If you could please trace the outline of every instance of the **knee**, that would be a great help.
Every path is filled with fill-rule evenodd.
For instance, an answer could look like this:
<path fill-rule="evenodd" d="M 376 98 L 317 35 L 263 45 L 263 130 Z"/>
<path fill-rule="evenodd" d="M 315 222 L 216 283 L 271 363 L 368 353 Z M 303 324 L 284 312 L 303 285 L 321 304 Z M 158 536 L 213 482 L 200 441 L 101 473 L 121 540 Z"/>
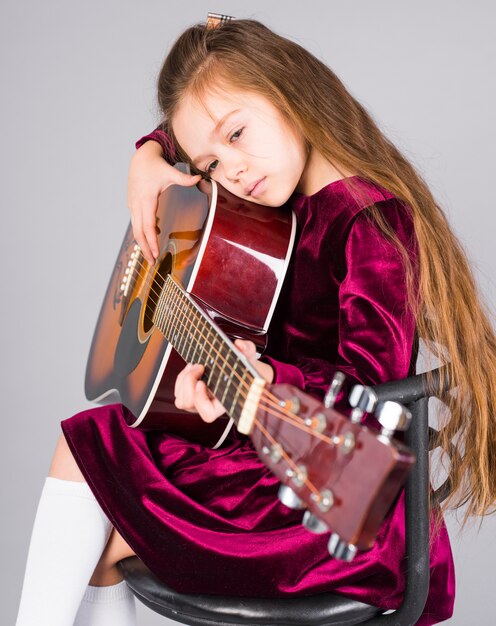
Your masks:
<path fill-rule="evenodd" d="M 103 552 L 90 580 L 90 585 L 101 586 L 114 585 L 122 580 L 122 576 L 117 566 L 119 561 L 135 554 L 116 529 L 113 529 L 107 544 Z"/>
<path fill-rule="evenodd" d="M 61 434 L 57 443 L 48 474 L 49 476 L 65 480 L 69 480 L 81 482 L 85 480 L 70 450 L 64 435 Z"/>

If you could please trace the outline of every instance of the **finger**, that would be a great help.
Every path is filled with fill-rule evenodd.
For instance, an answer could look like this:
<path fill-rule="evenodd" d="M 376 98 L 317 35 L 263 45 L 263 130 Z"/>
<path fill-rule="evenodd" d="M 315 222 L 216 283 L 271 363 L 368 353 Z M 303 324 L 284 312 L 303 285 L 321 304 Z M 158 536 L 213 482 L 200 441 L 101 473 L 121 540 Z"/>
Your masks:
<path fill-rule="evenodd" d="M 200 191 L 206 194 L 210 192 L 211 187 L 211 183 L 204 179 L 201 179 L 197 186 Z"/>
<path fill-rule="evenodd" d="M 156 214 L 156 207 L 149 207 L 143 214 L 143 231 L 148 247 L 153 255 L 154 261 L 159 255 L 159 249 L 156 224 L 157 219 Z"/>
<path fill-rule="evenodd" d="M 186 373 L 191 369 L 192 365 L 188 363 L 178 374 L 175 381 L 174 390 L 174 396 L 176 397 L 180 394 L 182 383 L 183 380 Z"/>
<path fill-rule="evenodd" d="M 201 380 L 196 382 L 195 391 L 195 408 L 203 420 L 209 423 L 212 422 L 225 412 L 225 410 L 221 403 L 214 397 L 210 394 L 205 383 Z"/>
<path fill-rule="evenodd" d="M 190 411 L 196 411 L 195 402 L 195 390 L 196 384 L 200 379 L 204 370 L 203 366 L 199 365 L 189 365 L 177 376 L 175 388 L 175 403 L 178 408 Z"/>
<path fill-rule="evenodd" d="M 201 175 L 192 175 L 182 172 L 176 168 L 174 168 L 174 173 L 171 178 L 172 178 L 172 184 L 176 184 L 184 186 L 192 186 L 198 184 L 202 178 Z"/>
<path fill-rule="evenodd" d="M 234 343 L 242 353 L 247 357 L 250 362 L 256 360 L 256 348 L 255 344 L 251 341 L 246 340 L 236 339 Z"/>
<path fill-rule="evenodd" d="M 274 370 L 269 364 L 259 361 L 256 350 L 256 346 L 253 342 L 244 340 L 237 339 L 234 343 L 237 348 L 245 355 L 248 361 L 262 378 L 266 381 L 270 383 L 274 380 Z"/>
<path fill-rule="evenodd" d="M 131 218 L 131 222 L 133 231 L 133 235 L 143 254 L 146 260 L 151 264 L 153 264 L 155 260 L 144 233 L 142 221 L 141 212 L 139 211 L 133 211 Z"/>

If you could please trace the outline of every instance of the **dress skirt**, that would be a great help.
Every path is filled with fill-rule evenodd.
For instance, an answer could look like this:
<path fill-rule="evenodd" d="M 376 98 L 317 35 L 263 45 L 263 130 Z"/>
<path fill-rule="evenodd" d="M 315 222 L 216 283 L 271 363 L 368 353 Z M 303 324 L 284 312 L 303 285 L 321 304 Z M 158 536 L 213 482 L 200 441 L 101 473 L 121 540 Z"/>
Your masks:
<path fill-rule="evenodd" d="M 331 558 L 327 549 L 328 535 L 313 535 L 301 525 L 302 512 L 288 509 L 277 498 L 279 483 L 261 461 L 248 438 L 233 431 L 220 449 L 214 450 L 159 432 L 146 432 L 128 427 L 124 416 L 125 406 L 115 404 L 84 411 L 62 422 L 62 429 L 75 459 L 96 498 L 113 525 L 143 562 L 165 583 L 180 592 L 260 597 L 278 597 L 314 594 L 331 591 L 383 608 L 394 609 L 401 604 L 404 585 L 402 562 L 404 551 L 404 499 L 401 495 L 385 520 L 372 550 L 359 553 L 350 564 Z M 451 612 L 452 600 L 444 591 L 453 581 L 449 543 L 444 525 L 434 538 L 431 550 L 431 585 L 429 597 L 435 601 L 425 608 L 431 615 L 419 624 L 435 623 Z"/>
<path fill-rule="evenodd" d="M 279 597 L 315 594 L 332 591 L 389 610 L 401 605 L 404 588 L 404 498 L 402 492 L 384 520 L 373 548 L 347 563 L 332 559 L 327 550 L 328 534 L 313 535 L 301 526 L 302 512 L 285 508 L 277 498 L 279 483 L 258 457 L 249 439 L 233 431 L 219 449 L 213 450 L 161 432 L 144 432 L 127 426 L 124 406 L 117 404 L 86 410 L 62 422 L 63 431 L 80 469 L 110 521 L 146 565 L 169 586 L 181 592 L 260 597 Z M 414 261 L 418 250 L 409 209 L 384 189 L 356 176 L 331 183 L 312 195 L 294 194 L 287 206 L 297 216 L 298 230 L 293 254 L 268 333 L 268 346 L 263 358 L 274 368 L 274 383 L 290 383 L 321 399 L 337 369 L 343 372 L 350 383 L 374 384 L 400 379 L 415 371 L 414 317 L 406 305 L 404 258 L 369 218 L 367 208 L 375 202 Z M 434 624 L 451 616 L 454 598 L 454 570 L 447 530 L 443 525 L 432 537 L 430 553 L 431 577 L 428 601 L 419 625 Z"/>

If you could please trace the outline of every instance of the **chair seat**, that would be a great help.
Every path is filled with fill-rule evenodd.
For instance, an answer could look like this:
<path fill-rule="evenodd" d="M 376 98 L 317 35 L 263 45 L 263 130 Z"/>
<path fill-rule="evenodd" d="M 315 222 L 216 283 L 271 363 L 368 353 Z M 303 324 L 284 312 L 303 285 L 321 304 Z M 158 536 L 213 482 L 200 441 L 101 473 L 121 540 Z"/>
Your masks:
<path fill-rule="evenodd" d="M 279 599 L 267 598 L 246 598 L 211 595 L 178 593 L 164 584 L 136 557 L 131 557 L 121 561 L 119 565 L 126 582 L 138 599 L 154 611 L 173 620 L 192 626 L 207 626 L 212 625 L 225 626 L 236 624 L 267 626 L 330 626 L 359 624 L 383 612 L 378 608 L 334 594 L 328 593 L 311 596 Z"/>

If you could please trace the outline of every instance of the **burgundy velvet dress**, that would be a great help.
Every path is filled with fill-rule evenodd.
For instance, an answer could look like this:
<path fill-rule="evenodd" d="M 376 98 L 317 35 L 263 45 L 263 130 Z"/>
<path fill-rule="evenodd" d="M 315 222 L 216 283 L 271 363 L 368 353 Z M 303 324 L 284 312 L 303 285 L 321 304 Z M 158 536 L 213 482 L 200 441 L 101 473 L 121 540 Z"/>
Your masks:
<path fill-rule="evenodd" d="M 160 432 L 147 433 L 127 427 L 122 404 L 89 409 L 61 422 L 63 431 L 80 468 L 106 515 L 136 553 L 159 578 L 178 591 L 245 596 L 276 597 L 336 592 L 385 609 L 395 609 L 401 604 L 404 587 L 402 564 L 404 553 L 404 498 L 401 494 L 384 521 L 372 551 L 360 552 L 351 564 L 330 558 L 327 548 L 328 535 L 312 535 L 301 526 L 302 512 L 287 509 L 277 500 L 278 481 L 260 461 L 248 438 L 233 431 L 219 450 L 212 450 Z M 289 382 L 321 397 L 337 368 L 346 373 L 350 381 L 372 384 L 408 376 L 415 360 L 414 321 L 404 305 L 404 273 L 399 255 L 369 220 L 366 208 L 375 201 L 415 259 L 416 242 L 407 209 L 389 193 L 356 176 L 329 184 L 311 196 L 294 193 L 287 204 L 297 215 L 298 233 L 295 249 L 269 332 L 269 343 L 265 358 L 275 369 L 275 382 Z M 454 598 L 454 569 L 447 531 L 444 524 L 432 540 L 430 560 L 431 572 L 429 596 L 419 625 L 433 624 L 451 617 Z"/>

